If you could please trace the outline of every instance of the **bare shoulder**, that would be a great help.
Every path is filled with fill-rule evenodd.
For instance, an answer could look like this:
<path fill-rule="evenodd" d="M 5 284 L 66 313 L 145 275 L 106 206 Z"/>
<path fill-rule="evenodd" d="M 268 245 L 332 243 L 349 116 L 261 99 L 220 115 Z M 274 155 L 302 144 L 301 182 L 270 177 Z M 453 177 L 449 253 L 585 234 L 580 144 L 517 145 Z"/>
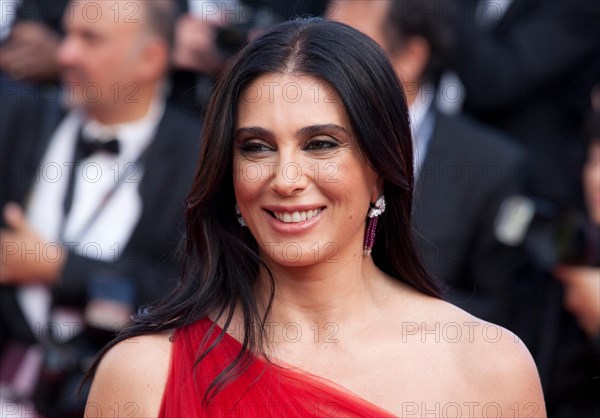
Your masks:
<path fill-rule="evenodd" d="M 433 312 L 439 318 L 445 318 L 440 321 L 441 335 L 448 342 L 455 342 L 453 350 L 448 350 L 454 364 L 459 368 L 462 381 L 475 383 L 475 387 L 469 387 L 470 392 L 475 394 L 482 405 L 487 405 L 489 411 L 480 411 L 485 415 L 493 409 L 496 416 L 533 416 L 537 417 L 546 415 L 540 380 L 537 369 L 532 357 L 524 343 L 512 332 L 495 324 L 484 321 L 447 302 L 438 301 Z"/>
<path fill-rule="evenodd" d="M 167 378 L 170 364 L 171 350 L 170 334 L 164 333 L 141 336 L 128 339 L 119 343 L 109 350 L 101 361 L 94 378 L 86 406 L 86 417 L 116 416 L 146 417 L 158 415 Z"/>

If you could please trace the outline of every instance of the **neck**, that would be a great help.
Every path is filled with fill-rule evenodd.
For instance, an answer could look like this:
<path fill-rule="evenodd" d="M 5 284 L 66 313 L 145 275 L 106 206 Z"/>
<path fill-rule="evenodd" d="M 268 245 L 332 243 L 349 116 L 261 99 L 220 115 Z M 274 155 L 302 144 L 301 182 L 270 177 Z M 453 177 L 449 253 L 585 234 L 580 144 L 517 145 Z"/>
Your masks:
<path fill-rule="evenodd" d="M 404 92 L 408 106 L 411 106 L 418 98 L 421 93 L 421 89 L 423 85 L 419 78 L 414 78 L 411 74 L 407 74 L 397 68 L 403 68 L 396 64 L 396 72 L 401 82 Z"/>
<path fill-rule="evenodd" d="M 420 90 L 420 85 L 419 87 L 413 88 L 406 88 L 405 90 L 405 94 L 408 107 L 412 106 L 415 101 L 419 96 Z M 415 84 L 413 84 L 413 86 L 418 86 Z"/>
<path fill-rule="evenodd" d="M 316 322 L 322 324 L 330 322 L 339 323 L 351 321 L 355 317 L 362 316 L 369 307 L 381 303 L 385 296 L 379 292 L 379 286 L 386 276 L 375 266 L 371 257 L 360 254 L 345 259 L 336 253 L 337 262 L 323 263 L 305 267 L 269 266 L 274 277 L 275 293 L 268 321 L 282 324 L 289 323 L 312 324 Z M 265 269 L 260 272 L 260 278 L 257 297 L 261 306 L 266 307 L 271 287 L 270 279 Z"/>

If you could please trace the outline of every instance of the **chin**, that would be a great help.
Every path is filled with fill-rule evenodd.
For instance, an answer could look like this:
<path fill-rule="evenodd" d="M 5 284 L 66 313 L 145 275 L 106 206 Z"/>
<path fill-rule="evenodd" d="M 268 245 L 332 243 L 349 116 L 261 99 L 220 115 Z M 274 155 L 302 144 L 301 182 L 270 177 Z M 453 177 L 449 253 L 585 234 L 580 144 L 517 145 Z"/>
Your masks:
<path fill-rule="evenodd" d="M 80 107 L 84 107 L 86 103 L 81 94 L 77 91 L 69 92 L 66 91 L 62 93 L 62 103 L 65 107 L 70 109 Z"/>
<path fill-rule="evenodd" d="M 272 263 L 282 266 L 289 267 L 307 267 L 324 263 L 334 263 L 338 261 L 336 257 L 339 249 L 338 245 L 331 242 L 324 244 L 320 244 L 325 241 L 315 239 L 311 241 L 305 242 L 288 241 L 277 245 L 266 245 L 262 246 L 263 257 L 267 259 Z"/>
<path fill-rule="evenodd" d="M 308 267 L 313 266 L 320 263 L 312 259 L 308 259 L 305 257 L 302 259 L 296 260 L 292 260 L 281 258 L 271 259 L 271 262 L 279 266 L 294 268 L 295 267 L 301 268 L 302 267 Z"/>

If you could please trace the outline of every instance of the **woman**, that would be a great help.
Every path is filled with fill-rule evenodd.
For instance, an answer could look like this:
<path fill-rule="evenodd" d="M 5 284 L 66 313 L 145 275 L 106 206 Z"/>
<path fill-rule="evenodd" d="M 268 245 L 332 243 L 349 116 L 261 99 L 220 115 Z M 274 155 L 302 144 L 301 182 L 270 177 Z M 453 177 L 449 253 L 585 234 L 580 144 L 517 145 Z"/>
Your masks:
<path fill-rule="evenodd" d="M 343 24 L 308 19 L 278 25 L 254 41 L 229 64 L 218 83 L 207 114 L 199 166 L 187 204 L 187 223 L 185 271 L 178 291 L 159 306 L 142 313 L 103 358 L 97 370 L 88 401 L 87 415 L 136 412 L 134 416 L 361 416 L 422 415 L 545 414 L 537 372 L 526 349 L 511 333 L 479 320 L 441 300 L 439 290 L 425 272 L 412 246 L 410 221 L 413 175 L 410 129 L 404 94 L 385 55 L 371 39 Z"/>

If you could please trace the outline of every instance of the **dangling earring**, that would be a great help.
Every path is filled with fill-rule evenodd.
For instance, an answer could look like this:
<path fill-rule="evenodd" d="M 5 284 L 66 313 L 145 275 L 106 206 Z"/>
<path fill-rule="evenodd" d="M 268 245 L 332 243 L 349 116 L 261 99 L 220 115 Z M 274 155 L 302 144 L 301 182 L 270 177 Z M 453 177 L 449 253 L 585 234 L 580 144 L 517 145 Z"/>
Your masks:
<path fill-rule="evenodd" d="M 369 218 L 364 240 L 364 250 L 363 252 L 364 256 L 369 256 L 371 252 L 374 245 L 375 238 L 375 234 L 378 218 L 385 210 L 386 205 L 384 196 L 382 194 L 375 203 L 373 208 L 371 207 L 368 214 L 368 218 Z"/>
<path fill-rule="evenodd" d="M 235 205 L 235 211 L 237 219 L 239 224 L 243 227 L 248 226 L 242 216 L 237 203 Z"/>

